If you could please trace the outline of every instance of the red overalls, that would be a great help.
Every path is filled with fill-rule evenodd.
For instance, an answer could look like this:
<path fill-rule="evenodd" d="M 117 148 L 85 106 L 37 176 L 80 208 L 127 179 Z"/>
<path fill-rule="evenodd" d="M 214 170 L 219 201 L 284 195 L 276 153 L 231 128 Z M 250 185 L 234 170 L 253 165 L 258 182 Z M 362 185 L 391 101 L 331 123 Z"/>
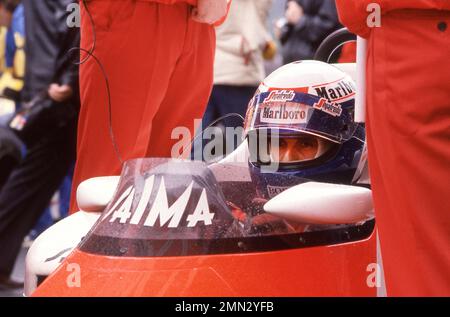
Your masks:
<path fill-rule="evenodd" d="M 212 26 L 195 22 L 190 18 L 191 5 L 196 5 L 196 0 L 119 1 L 105 0 L 93 0 L 86 3 L 95 23 L 96 43 L 94 54 L 103 65 L 109 81 L 112 105 L 112 127 L 119 151 L 124 161 L 132 158 L 149 157 L 170 157 L 173 144 L 179 142 L 178 135 L 171 136 L 174 127 L 186 127 L 194 135 L 194 119 L 202 117 L 212 88 L 213 62 L 215 47 L 215 30 Z M 71 213 L 77 210 L 74 192 L 80 182 L 96 176 L 119 175 L 121 170 L 121 164 L 116 155 L 109 133 L 109 123 L 108 100 L 105 80 L 99 67 L 92 57 L 80 68 L 81 113 L 79 118 L 78 135 L 77 160 L 72 191 Z M 81 47 L 89 51 L 93 41 L 93 33 L 88 15 L 80 2 L 82 18 L 81 35 Z"/>
<path fill-rule="evenodd" d="M 371 179 L 388 295 L 393 296 L 450 296 L 450 0 L 337 0 L 340 19 L 350 30 L 368 39 L 367 94 L 367 130 Z M 366 22 L 369 13 L 366 6 L 371 3 L 380 3 L 382 11 L 380 28 L 368 28 Z"/>

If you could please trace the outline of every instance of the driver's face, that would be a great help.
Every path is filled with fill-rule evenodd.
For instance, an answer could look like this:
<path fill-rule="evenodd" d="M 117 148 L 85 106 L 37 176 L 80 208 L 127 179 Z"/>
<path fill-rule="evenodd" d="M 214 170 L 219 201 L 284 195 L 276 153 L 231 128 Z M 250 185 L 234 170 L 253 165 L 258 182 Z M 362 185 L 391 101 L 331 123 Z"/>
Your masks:
<path fill-rule="evenodd" d="M 308 160 L 315 158 L 318 152 L 319 146 L 319 142 L 317 138 L 313 136 L 307 135 L 291 137 L 280 137 L 278 147 L 276 143 L 272 141 L 270 145 L 270 155 L 272 160 L 282 163 L 296 162 Z"/>

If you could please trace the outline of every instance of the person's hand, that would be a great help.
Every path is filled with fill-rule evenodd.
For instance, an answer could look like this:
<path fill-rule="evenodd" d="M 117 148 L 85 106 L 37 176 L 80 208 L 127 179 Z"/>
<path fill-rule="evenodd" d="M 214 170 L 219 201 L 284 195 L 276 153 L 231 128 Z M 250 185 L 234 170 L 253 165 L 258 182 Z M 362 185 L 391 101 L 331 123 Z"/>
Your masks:
<path fill-rule="evenodd" d="M 213 24 L 218 21 L 222 18 L 227 14 L 227 4 L 228 4 L 227 0 L 198 0 L 197 6 L 192 11 L 191 16 L 194 21 L 201 23 Z"/>
<path fill-rule="evenodd" d="M 268 213 L 264 213 L 257 215 L 252 218 L 252 224 L 253 226 L 257 226 L 268 225 L 275 226 L 281 223 L 282 223 L 282 219 L 279 217 L 272 215 Z"/>
<path fill-rule="evenodd" d="M 267 41 L 263 51 L 263 58 L 266 60 L 272 60 L 275 56 L 277 52 L 277 47 L 276 43 L 272 40 L 268 40 L 270 41 Z"/>
<path fill-rule="evenodd" d="M 73 94 L 73 92 L 72 88 L 68 85 L 61 85 L 54 83 L 50 85 L 48 89 L 48 93 L 51 99 L 57 102 L 63 102 L 70 98 Z"/>
<path fill-rule="evenodd" d="M 304 11 L 302 7 L 295 1 L 289 1 L 287 7 L 285 14 L 286 19 L 289 24 L 291 24 L 296 25 L 304 15 Z"/>

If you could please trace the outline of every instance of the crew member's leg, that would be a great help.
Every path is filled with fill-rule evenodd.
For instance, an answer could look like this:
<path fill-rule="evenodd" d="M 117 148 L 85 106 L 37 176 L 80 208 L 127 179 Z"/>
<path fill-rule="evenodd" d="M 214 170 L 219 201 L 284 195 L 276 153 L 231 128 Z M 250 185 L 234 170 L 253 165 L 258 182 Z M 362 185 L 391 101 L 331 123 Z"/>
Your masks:
<path fill-rule="evenodd" d="M 124 160 L 146 156 L 155 115 L 159 109 L 173 79 L 180 77 L 175 69 L 185 68 L 182 55 L 186 54 L 185 42 L 189 41 L 188 23 L 190 10 L 189 6 L 183 3 L 172 5 L 164 5 L 153 2 L 127 0 L 123 1 L 93 1 L 87 3 L 94 20 L 97 40 L 94 54 L 102 63 L 108 77 L 112 101 L 112 128 L 120 154 Z M 95 60 L 91 57 L 81 68 L 80 78 L 81 100 L 81 109 L 78 132 L 78 156 L 72 189 L 71 212 L 76 211 L 75 190 L 80 182 L 91 177 L 120 174 L 121 164 L 115 152 L 110 136 L 110 127 L 105 80 Z M 90 49 L 93 38 L 89 18 L 83 9 L 82 14 L 82 47 Z M 171 116 L 175 117 L 181 113 L 185 116 L 189 116 L 181 107 L 187 98 L 195 98 L 194 94 L 179 94 L 180 104 L 171 104 Z M 201 78 L 194 75 L 198 70 L 190 69 L 194 74 L 188 74 L 191 78 L 182 82 L 196 92 Z M 190 63 L 197 65 L 204 61 L 197 60 Z M 170 153 L 170 149 L 160 149 L 164 153 Z M 165 122 L 170 122 L 171 118 L 166 118 Z M 168 146 L 164 143 L 158 146 Z"/>
<path fill-rule="evenodd" d="M 20 165 L 14 170 L 9 179 L 0 193 L 0 244 L 1 248 L 0 265 L 0 277 L 10 276 L 23 240 L 39 218 L 63 179 L 75 157 L 75 124 L 55 132 L 49 137 L 44 139 L 29 149 L 26 156 Z"/>
<path fill-rule="evenodd" d="M 236 115 L 234 115 L 227 117 L 227 115 L 234 114 L 238 114 L 245 117 L 248 104 L 258 87 L 246 86 L 214 85 L 207 109 L 205 112 L 202 123 L 203 130 L 214 121 L 221 118 L 215 125 L 221 124 L 226 128 L 233 128 L 235 129 L 243 126 L 243 120 Z M 223 147 L 218 156 L 231 153 L 242 140 L 242 135 L 237 133 L 239 130 L 223 130 Z M 203 142 L 203 149 L 208 142 L 214 142 L 214 140 L 205 139 Z M 200 142 L 195 141 L 196 146 L 199 147 Z M 207 161 L 212 158 L 203 158 Z"/>
<path fill-rule="evenodd" d="M 449 85 L 450 71 L 442 65 L 450 55 L 450 29 L 439 28 L 439 23 L 445 22 L 450 26 L 450 14 L 431 10 L 392 13 L 383 18 L 383 27 L 372 31 L 368 69 L 368 123 L 369 162 L 374 196 L 374 202 L 380 238 L 388 296 L 450 296 L 450 213 L 450 92 Z M 394 42 L 395 48 L 390 47 Z"/>
<path fill-rule="evenodd" d="M 160 108 L 154 119 L 151 137 L 147 151 L 146 156 L 151 157 L 170 157 L 173 146 L 181 140 L 179 139 L 172 139 L 172 133 L 176 127 L 184 127 L 189 129 L 192 138 L 197 127 L 194 127 L 194 119 L 201 119 L 204 113 L 211 92 L 213 80 L 213 62 L 215 47 L 215 31 L 213 27 L 205 24 L 202 24 L 189 20 L 183 52 L 171 77 L 168 89 Z M 186 157 L 190 154 L 190 148 L 187 148 L 183 156 Z M 185 140 L 189 146 L 191 140 Z"/>
<path fill-rule="evenodd" d="M 224 116 L 231 113 L 236 113 L 245 118 L 247 108 L 251 98 L 252 98 L 258 87 L 256 86 L 228 86 L 222 86 L 221 94 L 220 99 L 221 97 L 222 102 L 219 108 L 220 110 L 220 116 Z M 224 119 L 225 125 L 227 127 L 232 127 L 234 128 L 243 126 L 243 120 L 237 116 L 227 117 L 229 118 Z"/>

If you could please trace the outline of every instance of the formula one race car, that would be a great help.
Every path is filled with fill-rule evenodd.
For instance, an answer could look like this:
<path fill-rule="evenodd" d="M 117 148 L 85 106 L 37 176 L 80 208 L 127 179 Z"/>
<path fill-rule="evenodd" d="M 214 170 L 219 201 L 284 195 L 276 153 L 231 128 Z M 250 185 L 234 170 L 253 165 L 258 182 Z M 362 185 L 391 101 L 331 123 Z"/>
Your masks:
<path fill-rule="evenodd" d="M 80 207 L 91 211 L 81 211 L 55 225 L 36 240 L 27 257 L 26 295 L 49 296 L 302 296 L 349 295 L 372 296 L 377 292 L 367 284 L 369 273 L 367 267 L 376 262 L 376 248 L 370 191 L 363 187 L 306 182 L 280 194 L 265 204 L 274 214 L 281 213 L 280 221 L 261 223 L 253 221 L 265 206 L 255 200 L 255 188 L 244 168 L 229 163 L 210 168 L 199 162 L 158 159 L 141 159 L 127 162 L 120 178 L 103 178 L 89 180 L 80 186 L 78 193 Z M 92 211 L 102 209 L 107 195 L 119 183 L 111 201 L 102 213 Z M 305 219 L 296 223 L 317 223 L 296 226 L 283 219 Z M 320 223 L 349 222 L 341 225 L 316 224 Z M 82 238 L 81 243 L 72 251 L 73 245 Z M 56 266 L 56 271 L 47 277 Z"/>
<path fill-rule="evenodd" d="M 38 237 L 27 254 L 26 267 L 25 294 L 36 296 L 375 296 L 380 282 L 375 225 L 367 168 L 363 126 L 353 121 L 355 64 L 338 65 L 340 69 L 321 62 L 305 61 L 283 66 L 264 81 L 250 103 L 245 122 L 245 139 L 232 154 L 213 164 L 178 159 L 148 158 L 132 160 L 125 163 L 121 175 L 90 179 L 80 185 L 77 192 L 77 201 L 81 211 L 59 222 Z M 263 134 L 268 140 L 264 155 L 259 152 Z M 251 141 L 256 139 L 256 147 L 256 155 Z M 269 170 L 274 161 L 277 167 Z M 313 73 L 321 76 L 307 76 Z"/>

